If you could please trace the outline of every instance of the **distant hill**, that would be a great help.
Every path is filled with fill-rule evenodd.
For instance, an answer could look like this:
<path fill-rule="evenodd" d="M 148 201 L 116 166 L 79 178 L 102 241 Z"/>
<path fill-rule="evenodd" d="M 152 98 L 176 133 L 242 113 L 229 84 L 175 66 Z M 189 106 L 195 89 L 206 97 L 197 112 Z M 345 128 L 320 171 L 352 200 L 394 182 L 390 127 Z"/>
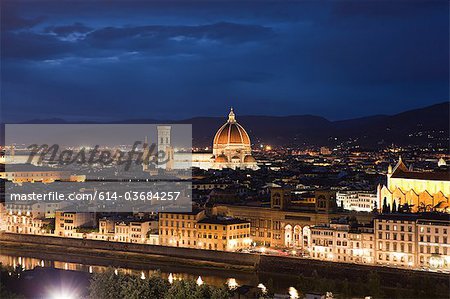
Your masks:
<path fill-rule="evenodd" d="M 237 116 L 237 120 L 248 131 L 253 143 L 260 143 L 280 145 L 312 145 L 319 146 L 324 145 L 331 146 L 350 139 L 357 140 L 357 144 L 370 148 L 383 147 L 387 144 L 408 145 L 421 145 L 444 146 L 449 147 L 448 141 L 449 131 L 449 103 L 447 102 L 418 109 L 411 110 L 394 115 L 379 115 L 340 121 L 330 121 L 322 117 L 309 115 L 277 117 L 273 116 Z M 179 123 L 192 123 L 194 144 L 202 146 L 210 145 L 213 137 L 218 128 L 225 122 L 226 118 L 194 118 L 185 120 Z"/>
<path fill-rule="evenodd" d="M 339 121 L 330 121 L 322 117 L 310 115 L 300 115 L 279 117 L 275 116 L 245 116 L 237 115 L 238 122 L 243 125 L 249 134 L 253 143 L 258 144 L 260 143 L 278 145 L 309 146 L 332 146 L 343 141 L 353 140 L 358 145 L 369 148 L 383 147 L 388 144 L 407 145 L 425 145 L 445 147 L 449 148 L 449 117 L 450 104 L 446 102 L 393 115 L 378 115 Z M 220 126 L 226 121 L 226 117 L 196 117 L 188 119 L 175 121 L 168 120 L 164 121 L 149 119 L 135 119 L 119 121 L 114 123 L 178 123 L 193 124 L 193 145 L 198 146 L 210 146 L 215 133 Z M 26 123 L 70 123 L 60 119 L 49 119 L 47 120 L 33 120 Z"/>

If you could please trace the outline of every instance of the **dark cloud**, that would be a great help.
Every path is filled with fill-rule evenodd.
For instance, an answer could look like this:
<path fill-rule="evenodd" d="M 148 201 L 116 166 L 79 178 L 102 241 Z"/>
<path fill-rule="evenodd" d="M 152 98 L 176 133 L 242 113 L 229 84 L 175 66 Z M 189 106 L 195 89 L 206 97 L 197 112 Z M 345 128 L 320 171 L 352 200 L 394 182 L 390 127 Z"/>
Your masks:
<path fill-rule="evenodd" d="M 18 15 L 14 12 L 10 12 L 6 11 L 3 8 L 1 15 L 1 24 L 2 30 L 13 30 L 30 28 L 44 21 L 45 17 L 41 16 L 30 18 L 25 18 Z"/>
<path fill-rule="evenodd" d="M 39 60 L 56 59 L 69 54 L 77 48 L 76 45 L 62 41 L 53 36 L 28 32 L 6 32 L 1 35 L 2 51 L 1 55 L 2 59 L 6 59 L 10 58 L 30 60 Z"/>
<path fill-rule="evenodd" d="M 275 35 L 271 28 L 263 26 L 221 22 L 220 23 L 192 26 L 172 26 L 154 25 L 127 27 L 104 27 L 95 30 L 81 23 L 74 23 L 73 25 L 49 26 L 42 32 L 28 31 L 12 32 L 6 31 L 2 36 L 3 45 L 7 45 L 2 54 L 2 58 L 15 58 L 35 60 L 44 60 L 68 56 L 73 57 L 97 57 L 117 55 L 124 50 L 129 51 L 143 51 L 160 48 L 159 55 L 171 55 L 185 52 L 194 45 L 203 46 L 198 44 L 207 41 L 213 41 L 231 44 L 241 44 L 269 39 Z"/>
<path fill-rule="evenodd" d="M 45 29 L 46 34 L 47 33 L 54 33 L 58 35 L 65 36 L 75 33 L 86 33 L 93 30 L 93 29 L 81 23 L 77 22 L 76 22 L 71 25 L 55 26 L 50 26 Z"/>
<path fill-rule="evenodd" d="M 264 26 L 254 25 L 249 25 L 225 22 L 211 24 L 191 26 L 171 26 L 153 25 L 130 27 L 107 27 L 96 30 L 88 34 L 87 41 L 96 46 L 102 47 L 119 44 L 116 42 L 129 41 L 128 45 L 135 45 L 138 47 L 145 47 L 171 40 L 176 41 L 184 41 L 185 39 L 208 40 L 221 41 L 231 43 L 242 43 L 261 40 L 272 37 L 274 33 L 270 28 Z"/>
<path fill-rule="evenodd" d="M 30 2 L 10 1 L 2 10 L 2 14 L 12 13 L 8 20 L 2 19 L 1 38 L 2 98 L 7 119 L 59 117 L 72 119 L 179 118 L 201 115 L 222 115 L 230 105 L 236 106 L 239 114 L 320 114 L 334 119 L 381 113 L 393 113 L 410 108 L 448 100 L 448 37 L 448 4 L 434 1 L 391 1 L 259 2 L 245 1 L 239 4 L 224 2 L 128 2 L 66 1 Z"/>

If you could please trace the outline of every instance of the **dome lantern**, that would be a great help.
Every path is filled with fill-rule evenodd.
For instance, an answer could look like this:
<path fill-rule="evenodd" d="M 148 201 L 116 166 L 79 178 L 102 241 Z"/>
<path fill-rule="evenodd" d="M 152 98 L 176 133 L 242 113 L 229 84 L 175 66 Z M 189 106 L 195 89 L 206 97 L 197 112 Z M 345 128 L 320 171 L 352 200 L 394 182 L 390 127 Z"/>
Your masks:
<path fill-rule="evenodd" d="M 235 123 L 236 121 L 234 112 L 232 106 L 228 117 L 228 123 Z"/>

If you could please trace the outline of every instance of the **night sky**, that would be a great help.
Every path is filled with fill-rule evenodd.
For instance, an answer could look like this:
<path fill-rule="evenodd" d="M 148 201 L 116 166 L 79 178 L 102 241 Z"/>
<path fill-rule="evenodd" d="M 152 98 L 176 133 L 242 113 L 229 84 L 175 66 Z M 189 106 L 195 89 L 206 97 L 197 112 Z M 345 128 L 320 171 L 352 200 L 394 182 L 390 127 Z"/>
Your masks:
<path fill-rule="evenodd" d="M 70 121 L 85 120 L 110 121 L 138 118 L 179 119 L 197 116 L 225 116 L 230 106 L 234 106 L 238 115 L 275 115 L 316 114 L 335 120 L 377 114 L 390 114 L 449 100 L 449 1 L 352 1 L 274 3 L 266 2 L 137 2 L 85 1 L 21 2 L 1 1 L 1 90 L 3 122 L 24 121 L 37 118 L 62 118 Z"/>

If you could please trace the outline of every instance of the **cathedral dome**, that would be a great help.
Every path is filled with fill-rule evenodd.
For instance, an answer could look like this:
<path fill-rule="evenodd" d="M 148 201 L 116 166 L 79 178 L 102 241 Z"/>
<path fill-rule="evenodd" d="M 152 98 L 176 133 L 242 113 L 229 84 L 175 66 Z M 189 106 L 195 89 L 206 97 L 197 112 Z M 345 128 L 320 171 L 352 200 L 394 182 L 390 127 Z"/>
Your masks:
<path fill-rule="evenodd" d="M 223 155 L 219 155 L 215 160 L 215 162 L 220 163 L 227 163 L 228 161 L 227 157 L 226 156 L 222 154 Z"/>
<path fill-rule="evenodd" d="M 246 155 L 244 159 L 244 163 L 255 163 L 256 161 L 254 157 L 250 155 Z"/>
<path fill-rule="evenodd" d="M 230 145 L 234 144 L 238 145 L 239 144 L 246 145 L 250 146 L 250 139 L 246 131 L 241 125 L 237 123 L 235 119 L 235 115 L 232 108 L 231 109 L 228 120 L 217 132 L 214 138 L 213 146 L 220 145 Z"/>

